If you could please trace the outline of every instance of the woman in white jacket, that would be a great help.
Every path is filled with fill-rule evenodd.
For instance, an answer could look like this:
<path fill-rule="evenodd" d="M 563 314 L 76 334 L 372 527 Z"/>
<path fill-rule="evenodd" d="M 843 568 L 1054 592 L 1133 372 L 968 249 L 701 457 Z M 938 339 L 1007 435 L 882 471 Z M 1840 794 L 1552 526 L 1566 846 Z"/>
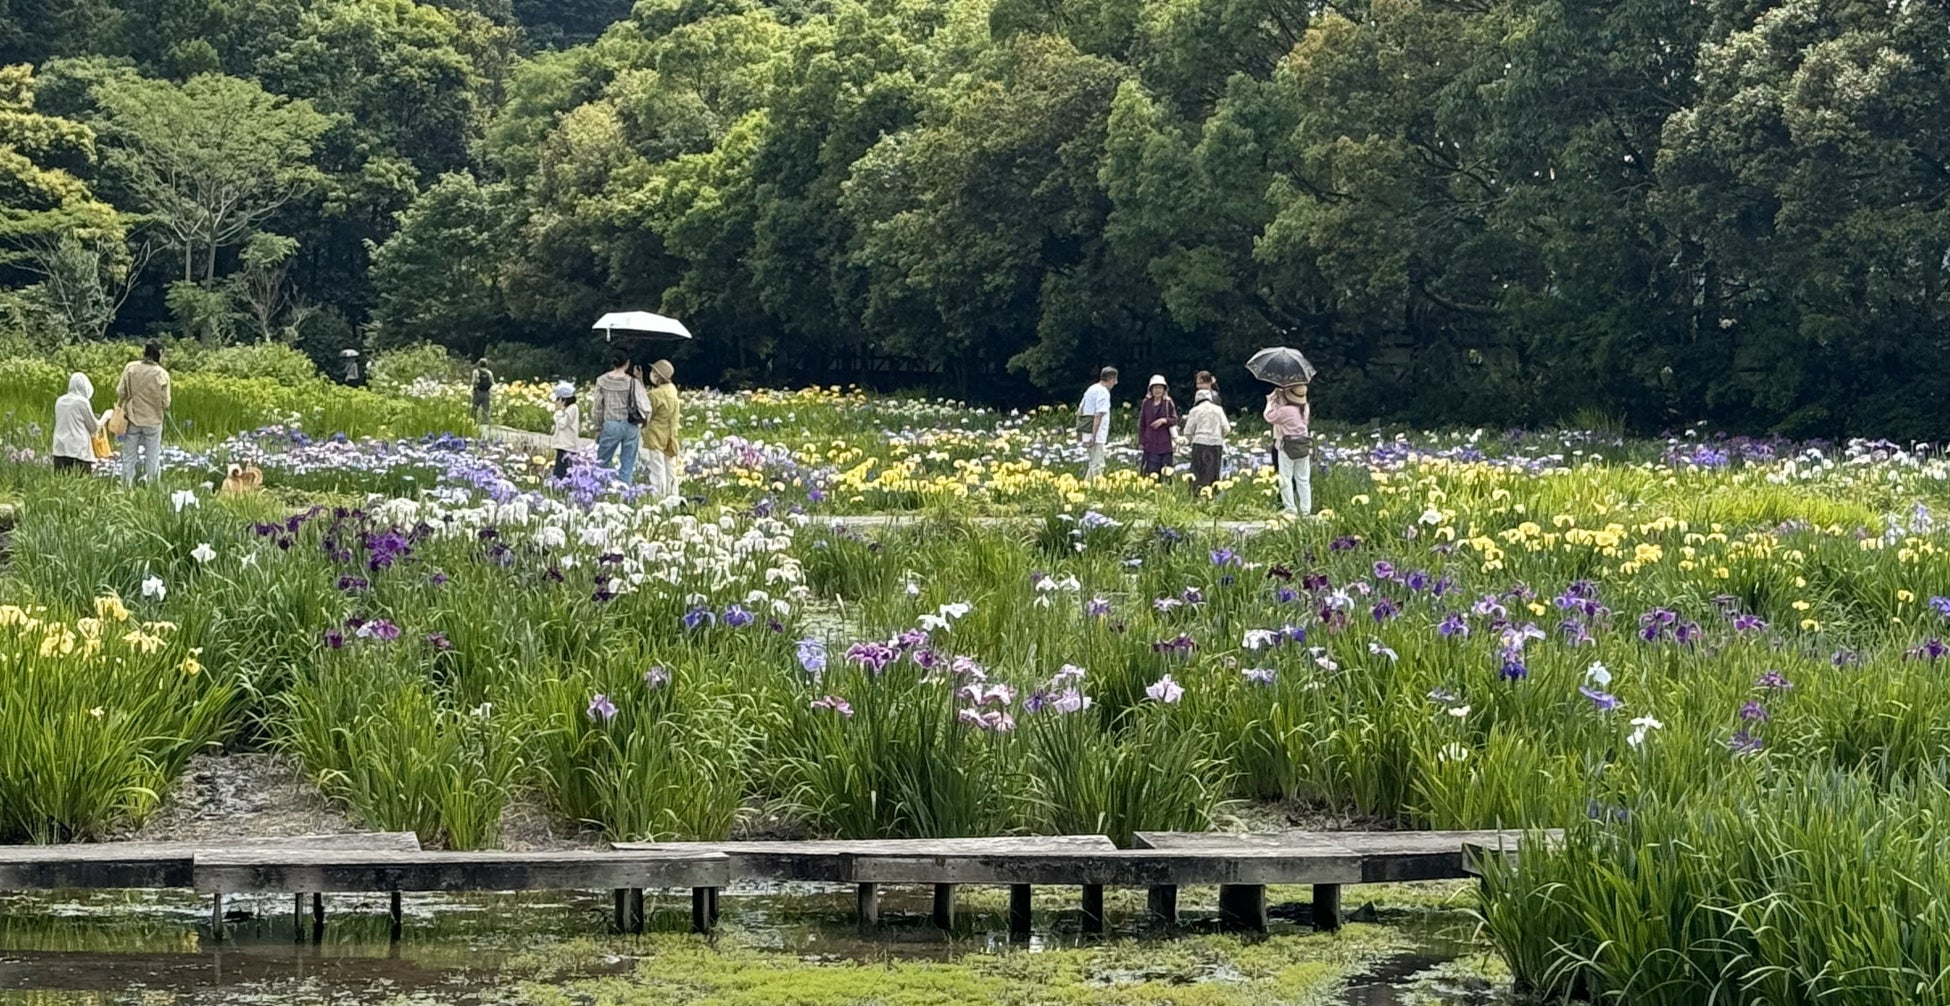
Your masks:
<path fill-rule="evenodd" d="M 1218 402 L 1216 392 L 1210 389 L 1199 389 L 1196 394 L 1196 403 L 1185 419 L 1183 434 L 1191 445 L 1193 481 L 1192 492 L 1196 496 L 1219 480 L 1225 440 L 1231 431 L 1231 424 Z"/>
<path fill-rule="evenodd" d="M 86 374 L 77 372 L 70 375 L 67 393 L 58 397 L 54 409 L 53 441 L 51 453 L 55 470 L 82 473 L 92 473 L 96 459 L 93 450 L 93 439 L 107 416 L 107 412 L 97 415 L 92 408 L 93 386 Z"/>

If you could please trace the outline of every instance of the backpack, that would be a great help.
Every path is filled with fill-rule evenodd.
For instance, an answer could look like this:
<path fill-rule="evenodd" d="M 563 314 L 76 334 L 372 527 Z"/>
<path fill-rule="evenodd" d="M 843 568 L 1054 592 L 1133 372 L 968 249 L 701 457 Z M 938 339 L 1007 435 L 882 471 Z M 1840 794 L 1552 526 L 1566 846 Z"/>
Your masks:
<path fill-rule="evenodd" d="M 483 368 L 476 372 L 474 388 L 475 393 L 484 393 L 490 391 L 493 384 L 493 379 L 491 373 Z"/>

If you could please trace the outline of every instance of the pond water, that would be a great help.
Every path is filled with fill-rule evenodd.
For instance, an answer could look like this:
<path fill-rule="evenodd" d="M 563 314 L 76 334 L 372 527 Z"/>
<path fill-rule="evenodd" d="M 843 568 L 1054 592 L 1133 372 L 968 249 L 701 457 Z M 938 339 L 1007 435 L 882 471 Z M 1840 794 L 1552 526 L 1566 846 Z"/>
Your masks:
<path fill-rule="evenodd" d="M 1315 934 L 1303 925 L 1305 905 L 1276 902 L 1272 935 L 1263 940 L 1218 934 L 1210 912 L 1189 909 L 1182 932 L 1161 936 L 1142 927 L 1142 892 L 1110 892 L 1106 938 L 1078 934 L 1073 903 L 1040 888 L 1036 933 L 1014 942 L 1006 934 L 1006 891 L 963 889 L 963 920 L 952 935 L 928 925 L 928 891 L 895 889 L 883 894 L 883 927 L 866 938 L 854 926 L 852 889 L 831 885 L 797 885 L 725 896 L 721 932 L 711 940 L 688 935 L 688 894 L 647 901 L 649 932 L 638 937 L 609 934 L 610 900 L 600 893 L 405 897 L 401 938 L 393 940 L 384 896 L 337 896 L 327 899 L 327 925 L 316 929 L 288 897 L 232 897 L 223 941 L 211 939 L 207 901 L 185 892 L 96 892 L 68 895 L 0 894 L 0 1006 L 271 1004 L 298 1006 L 462 1004 L 785 1004 L 1015 1002 L 1343 1003 L 1358 1006 L 1464 1006 L 1508 1001 L 1470 919 L 1452 907 L 1426 904 L 1381 909 L 1378 924 L 1352 924 L 1338 934 Z"/>

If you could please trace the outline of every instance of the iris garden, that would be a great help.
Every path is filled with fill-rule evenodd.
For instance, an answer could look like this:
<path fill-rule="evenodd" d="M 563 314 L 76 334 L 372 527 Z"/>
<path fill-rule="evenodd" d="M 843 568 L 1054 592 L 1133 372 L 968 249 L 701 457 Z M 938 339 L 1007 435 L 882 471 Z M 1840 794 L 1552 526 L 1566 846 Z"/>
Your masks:
<path fill-rule="evenodd" d="M 1275 812 L 1381 828 L 1565 827 L 1564 845 L 1491 872 L 1481 893 L 1482 930 L 1522 987 L 1616 1002 L 1940 1002 L 1950 997 L 1943 754 L 1950 742 L 1950 565 L 1943 558 L 1950 461 L 1918 445 L 1791 443 L 1684 434 L 1656 442 L 1583 432 L 1333 430 L 1319 448 L 1315 519 L 1280 518 L 1259 438 L 1239 436 L 1215 499 L 1122 473 L 1088 487 L 1062 410 L 1012 414 L 835 389 L 687 395 L 685 500 L 650 503 L 582 463 L 559 483 L 519 448 L 465 435 L 464 388 L 421 379 L 388 394 L 185 373 L 163 488 L 126 494 L 113 479 L 59 477 L 43 462 L 35 393 L 66 375 L 18 360 L 0 366 L 0 494 L 16 505 L 0 610 L 0 840 L 52 842 L 122 835 L 153 813 L 192 753 L 213 748 L 285 751 L 358 821 L 451 848 L 496 847 L 511 805 L 539 804 L 563 831 L 619 839 L 707 839 L 758 833 L 904 837 L 1220 828 Z M 266 489 L 237 497 L 215 492 L 224 465 L 260 464 Z M 508 425 L 544 429 L 543 405 L 517 385 L 503 399 Z M 833 519 L 898 514 L 898 525 Z"/>

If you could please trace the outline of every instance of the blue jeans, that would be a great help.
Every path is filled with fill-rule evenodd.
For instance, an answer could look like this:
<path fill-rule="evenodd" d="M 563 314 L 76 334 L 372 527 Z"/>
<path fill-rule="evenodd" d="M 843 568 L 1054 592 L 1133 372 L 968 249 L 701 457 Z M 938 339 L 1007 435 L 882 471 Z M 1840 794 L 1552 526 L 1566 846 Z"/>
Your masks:
<path fill-rule="evenodd" d="M 125 487 L 133 485 L 136 474 L 139 452 L 143 457 L 145 482 L 155 483 L 159 480 L 161 439 L 162 430 L 160 426 L 145 427 L 130 425 L 123 442 L 124 453 L 122 474 Z"/>
<path fill-rule="evenodd" d="M 610 468 L 620 448 L 621 452 L 621 465 L 617 475 L 624 483 L 632 482 L 640 448 L 641 429 L 623 420 L 606 420 L 599 431 L 597 458 L 600 467 Z"/>

